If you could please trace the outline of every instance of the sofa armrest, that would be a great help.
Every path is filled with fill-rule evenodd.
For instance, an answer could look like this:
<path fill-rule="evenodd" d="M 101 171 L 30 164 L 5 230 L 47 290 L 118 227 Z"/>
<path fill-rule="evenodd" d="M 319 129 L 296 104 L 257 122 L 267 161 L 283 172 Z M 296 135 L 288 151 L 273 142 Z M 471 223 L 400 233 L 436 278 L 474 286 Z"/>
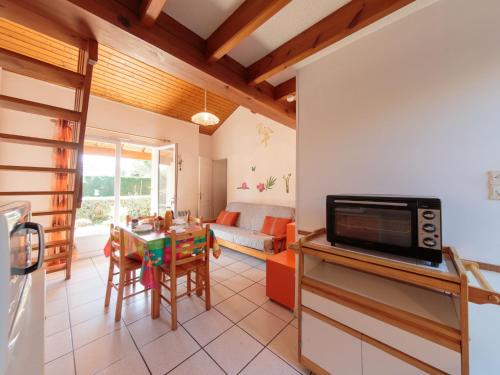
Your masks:
<path fill-rule="evenodd" d="M 273 250 L 275 254 L 280 252 L 284 250 L 286 250 L 286 244 L 287 236 L 285 235 L 283 236 L 277 236 L 273 237 Z"/>

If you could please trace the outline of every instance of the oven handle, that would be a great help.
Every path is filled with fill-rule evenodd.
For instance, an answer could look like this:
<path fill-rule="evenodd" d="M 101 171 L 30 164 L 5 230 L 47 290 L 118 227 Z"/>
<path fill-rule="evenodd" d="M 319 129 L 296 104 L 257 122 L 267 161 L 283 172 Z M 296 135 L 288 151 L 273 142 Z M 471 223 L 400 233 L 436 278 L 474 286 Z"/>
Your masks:
<path fill-rule="evenodd" d="M 23 223 L 21 228 L 31 229 L 36 231 L 38 236 L 38 254 L 37 261 L 29 267 L 25 268 L 11 268 L 11 275 L 26 275 L 33 272 L 37 270 L 42 266 L 44 261 L 45 245 L 44 232 L 42 224 L 31 222 L 27 222 Z"/>

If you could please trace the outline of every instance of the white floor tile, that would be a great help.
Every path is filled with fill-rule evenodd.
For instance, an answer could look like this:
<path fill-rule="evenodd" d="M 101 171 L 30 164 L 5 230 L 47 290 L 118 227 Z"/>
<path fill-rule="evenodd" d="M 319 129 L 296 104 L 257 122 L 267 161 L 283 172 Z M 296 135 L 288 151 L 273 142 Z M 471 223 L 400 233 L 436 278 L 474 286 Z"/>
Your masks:
<path fill-rule="evenodd" d="M 263 346 L 237 326 L 232 326 L 234 327 L 227 331 L 215 340 L 205 347 L 205 349 L 208 353 L 229 375 L 236 374 L 263 348 Z"/>
<path fill-rule="evenodd" d="M 239 322 L 242 319 L 257 308 L 258 306 L 239 295 L 235 295 L 221 303 L 216 306 L 216 309 L 219 311 L 235 323 Z"/>
<path fill-rule="evenodd" d="M 111 305 L 107 308 L 104 307 L 104 298 L 93 301 L 69 310 L 70 317 L 70 321 L 72 326 L 79 324 L 85 321 L 101 315 L 114 314 L 114 300 L 111 300 Z"/>
<path fill-rule="evenodd" d="M 146 316 L 150 315 L 151 305 L 151 298 L 143 298 L 129 304 L 125 304 L 125 300 L 122 309 L 122 318 L 127 325 L 128 325 Z M 113 315 L 114 313 L 114 307 L 113 309 Z"/>
<path fill-rule="evenodd" d="M 201 350 L 195 354 L 188 359 L 173 370 L 169 375 L 194 375 L 198 374 L 209 375 L 224 375 L 224 373 L 216 363 L 207 355 L 205 351 Z"/>
<path fill-rule="evenodd" d="M 45 364 L 45 375 L 74 375 L 75 373 L 73 354 L 72 352 Z"/>
<path fill-rule="evenodd" d="M 68 304 L 66 300 L 67 299 L 59 299 L 46 303 L 46 317 L 50 317 L 68 311 Z"/>
<path fill-rule="evenodd" d="M 239 261 L 226 266 L 228 267 L 225 267 L 231 271 L 238 273 L 245 271 L 253 267 L 245 262 Z"/>
<path fill-rule="evenodd" d="M 192 339 L 182 326 L 179 326 L 176 331 L 171 331 L 141 348 L 141 352 L 153 375 L 161 374 L 165 374 L 171 370 L 200 349 L 199 345 Z"/>
<path fill-rule="evenodd" d="M 269 300 L 261 306 L 262 308 L 275 315 L 281 319 L 288 323 L 288 322 L 292 321 L 294 317 L 294 313 L 293 312 L 270 300 Z"/>
<path fill-rule="evenodd" d="M 76 293 L 74 294 L 68 293 L 68 304 L 70 309 L 80 306 L 89 302 L 91 302 L 104 297 L 105 295 L 105 291 L 104 287 L 100 288 L 93 288 L 85 290 L 82 292 Z"/>
<path fill-rule="evenodd" d="M 237 324 L 253 337 L 263 344 L 266 345 L 288 324 L 272 314 L 261 308 L 259 308 Z"/>
<path fill-rule="evenodd" d="M 122 320 L 115 322 L 114 318 L 114 314 L 108 314 L 106 315 L 100 315 L 96 317 L 79 324 L 72 327 L 73 338 L 73 342 L 75 349 L 79 348 L 120 328 L 123 324 Z"/>
<path fill-rule="evenodd" d="M 263 279 L 257 282 L 260 284 L 264 286 L 266 286 L 266 282 L 267 282 L 266 278 Z"/>
<path fill-rule="evenodd" d="M 137 346 L 141 347 L 153 341 L 171 330 L 171 318 L 170 313 L 163 308 L 162 307 L 161 312 L 159 317 L 153 320 L 149 315 L 131 324 L 127 327 L 129 330 Z"/>
<path fill-rule="evenodd" d="M 61 299 L 66 299 L 67 297 L 66 288 L 64 284 L 60 285 L 57 285 L 57 287 L 49 288 L 47 288 L 46 295 L 46 302 L 50 302 Z"/>
<path fill-rule="evenodd" d="M 45 336 L 50 336 L 54 334 L 70 328 L 69 314 L 68 312 L 64 312 L 59 314 L 51 316 L 45 319 Z"/>
<path fill-rule="evenodd" d="M 221 282 L 221 284 L 227 287 L 236 292 L 239 292 L 247 288 L 253 284 L 254 282 L 251 280 L 247 278 L 238 275 L 235 276 Z"/>
<path fill-rule="evenodd" d="M 234 324 L 215 309 L 211 309 L 210 311 L 207 311 L 186 323 L 183 326 L 195 339 L 201 346 L 204 346 L 228 329 Z"/>
<path fill-rule="evenodd" d="M 69 328 L 65 330 L 45 338 L 45 363 L 51 362 L 53 360 L 71 352 L 73 350 L 72 345 L 71 332 Z"/>
<path fill-rule="evenodd" d="M 257 258 L 251 257 L 246 258 L 248 259 L 243 259 L 244 262 L 252 266 L 253 267 L 257 266 L 257 265 L 265 263 L 263 260 Z"/>
<path fill-rule="evenodd" d="M 266 301 L 270 299 L 266 296 L 266 287 L 260 284 L 256 283 L 254 284 L 248 288 L 240 292 L 239 294 L 243 296 L 259 306 L 266 302 Z"/>
<path fill-rule="evenodd" d="M 178 302 L 177 307 L 177 322 L 184 323 L 198 315 L 206 311 L 205 302 L 204 300 L 195 295 L 189 297 L 185 297 Z"/>
<path fill-rule="evenodd" d="M 235 292 L 221 284 L 216 284 L 211 286 L 211 305 L 214 306 L 225 300 L 235 294 Z"/>
<path fill-rule="evenodd" d="M 225 267 L 229 265 L 238 261 L 237 259 L 232 258 L 229 256 L 225 256 L 224 251 L 225 253 L 225 249 L 222 249 L 221 255 L 218 259 L 214 257 L 211 257 L 211 261 L 216 264 L 220 266 Z"/>
<path fill-rule="evenodd" d="M 75 351 L 76 373 L 80 375 L 94 374 L 108 367 L 119 360 L 127 357 L 133 354 L 137 350 L 130 335 L 125 327 L 113 332 L 76 350 Z"/>
<path fill-rule="evenodd" d="M 266 272 L 260 269 L 256 268 L 252 268 L 248 270 L 241 273 L 241 276 L 257 282 L 261 280 L 266 278 Z"/>
<path fill-rule="evenodd" d="M 290 322 L 290 326 L 291 325 L 296 328 L 298 328 L 298 320 L 299 319 L 295 318 Z"/>
<path fill-rule="evenodd" d="M 297 375 L 298 373 L 296 370 L 273 353 L 267 349 L 262 350 L 240 374 L 243 375 L 259 375 L 263 374 L 270 375 Z"/>
<path fill-rule="evenodd" d="M 231 271 L 226 268 L 221 268 L 219 269 L 210 273 L 210 278 L 218 282 L 221 282 L 230 278 L 236 276 L 236 273 Z"/>
<path fill-rule="evenodd" d="M 268 348 L 277 355 L 290 364 L 297 370 L 304 374 L 308 373 L 307 369 L 304 368 L 300 363 L 298 357 L 298 329 L 289 325 L 269 344 Z"/>
<path fill-rule="evenodd" d="M 149 375 L 149 372 L 139 352 L 137 351 L 133 351 L 125 357 L 115 362 L 110 366 L 101 371 L 97 372 L 98 375 Z"/>

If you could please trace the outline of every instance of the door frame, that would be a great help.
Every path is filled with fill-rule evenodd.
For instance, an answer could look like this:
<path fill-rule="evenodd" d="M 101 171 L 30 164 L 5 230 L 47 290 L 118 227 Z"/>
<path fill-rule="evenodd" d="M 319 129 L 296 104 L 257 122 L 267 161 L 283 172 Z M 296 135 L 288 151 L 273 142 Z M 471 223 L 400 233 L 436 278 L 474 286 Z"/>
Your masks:
<path fill-rule="evenodd" d="M 153 155 L 153 164 L 154 168 L 152 178 L 152 186 L 154 183 L 154 190 L 152 200 L 152 212 L 157 212 L 160 217 L 162 213 L 159 212 L 159 180 L 159 159 L 160 151 L 169 149 L 173 149 L 174 157 L 173 163 L 174 165 L 174 201 L 172 209 L 175 213 L 177 211 L 178 195 L 178 143 L 171 143 L 157 147 L 156 146 Z"/>

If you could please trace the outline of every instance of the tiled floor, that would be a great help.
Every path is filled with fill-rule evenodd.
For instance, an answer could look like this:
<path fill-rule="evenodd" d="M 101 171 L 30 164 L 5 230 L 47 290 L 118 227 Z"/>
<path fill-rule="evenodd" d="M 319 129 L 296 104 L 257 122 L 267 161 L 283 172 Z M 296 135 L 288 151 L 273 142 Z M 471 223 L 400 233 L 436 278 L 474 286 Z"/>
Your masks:
<path fill-rule="evenodd" d="M 222 256 L 211 263 L 212 301 L 213 309 L 206 311 L 202 300 L 195 296 L 182 300 L 178 307 L 178 330 L 171 331 L 169 306 L 162 306 L 160 319 L 150 319 L 150 296 L 142 294 L 125 301 L 121 322 L 114 322 L 114 307 L 104 310 L 104 295 L 108 261 L 103 256 L 74 262 L 72 280 L 65 282 L 62 274 L 49 274 L 47 288 L 46 351 L 46 374 L 82 375 L 91 374 L 117 374 L 121 375 L 162 374 L 192 375 L 201 374 L 295 374 L 308 372 L 297 362 L 297 322 L 291 312 L 269 300 L 265 294 L 265 263 L 223 248 Z"/>

